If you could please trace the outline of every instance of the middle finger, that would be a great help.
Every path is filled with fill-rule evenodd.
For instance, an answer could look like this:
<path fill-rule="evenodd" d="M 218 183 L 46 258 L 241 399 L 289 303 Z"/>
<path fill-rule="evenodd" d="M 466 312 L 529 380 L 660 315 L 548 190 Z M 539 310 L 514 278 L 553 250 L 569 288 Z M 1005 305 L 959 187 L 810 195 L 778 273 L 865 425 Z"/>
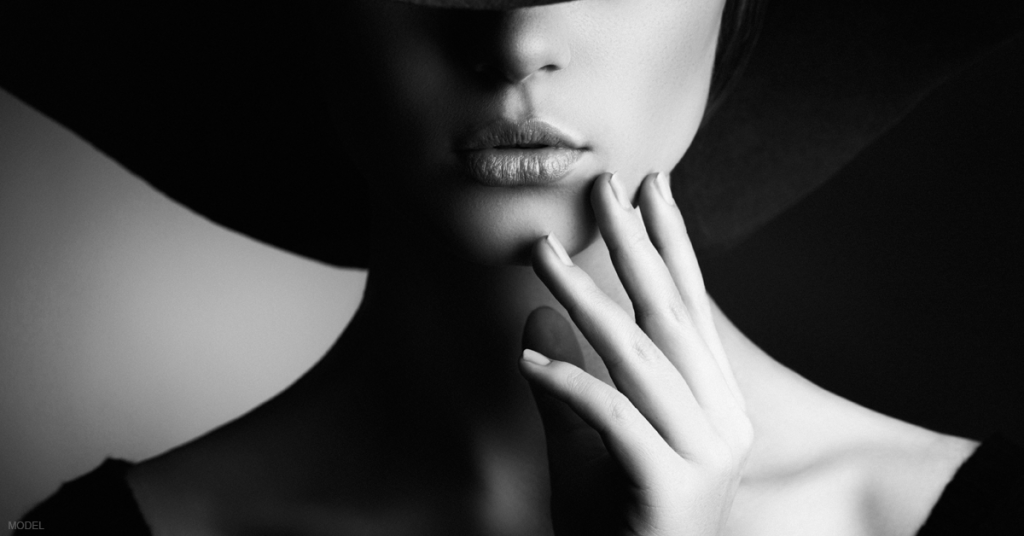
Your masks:
<path fill-rule="evenodd" d="M 696 324 L 694 313 L 685 302 L 667 265 L 650 239 L 640 216 L 627 199 L 624 191 L 616 176 L 604 175 L 596 181 L 592 191 L 592 202 L 601 232 L 608 246 L 612 262 L 633 304 L 637 323 L 640 327 L 666 355 L 686 381 L 698 402 L 705 408 L 727 407 L 734 404 L 732 394 L 720 368 Z"/>
<path fill-rule="evenodd" d="M 582 269 L 572 264 L 570 259 L 556 239 L 550 235 L 537 243 L 534 249 L 534 267 L 541 279 L 565 308 L 574 322 L 604 361 L 615 384 L 632 402 L 673 448 L 684 455 L 696 453 L 713 431 L 703 412 L 686 383 L 673 365 L 633 320 L 630 315 L 602 291 Z"/>

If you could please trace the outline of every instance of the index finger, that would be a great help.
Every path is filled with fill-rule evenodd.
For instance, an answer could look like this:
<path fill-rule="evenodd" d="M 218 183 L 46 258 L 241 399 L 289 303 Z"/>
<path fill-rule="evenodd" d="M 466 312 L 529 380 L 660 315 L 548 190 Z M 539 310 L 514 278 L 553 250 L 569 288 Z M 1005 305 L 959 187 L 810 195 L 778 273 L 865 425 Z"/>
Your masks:
<path fill-rule="evenodd" d="M 690 312 L 690 321 L 700 334 L 714 359 L 735 402 L 742 408 L 745 404 L 714 323 L 709 300 L 700 268 L 681 213 L 672 196 L 669 177 L 663 173 L 646 177 L 640 188 L 639 199 L 641 214 L 651 242 L 663 260 L 673 280 L 681 298 Z"/>
<path fill-rule="evenodd" d="M 550 236 L 539 241 L 534 248 L 534 267 L 540 277 L 567 311 L 573 320 L 604 361 L 616 385 L 651 423 L 674 449 L 685 456 L 698 452 L 714 432 L 689 387 L 676 368 L 624 310 L 601 290 L 583 270 L 573 264 L 556 239 Z"/>

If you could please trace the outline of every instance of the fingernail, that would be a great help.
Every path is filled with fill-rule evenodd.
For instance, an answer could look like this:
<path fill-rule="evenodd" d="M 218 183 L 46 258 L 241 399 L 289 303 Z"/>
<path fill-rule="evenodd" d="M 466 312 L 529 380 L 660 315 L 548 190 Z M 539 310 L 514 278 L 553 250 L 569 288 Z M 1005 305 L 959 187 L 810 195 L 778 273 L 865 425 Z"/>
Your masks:
<path fill-rule="evenodd" d="M 563 246 L 553 233 L 546 236 L 546 240 L 548 244 L 554 251 L 565 266 L 573 266 L 573 262 Z"/>
<path fill-rule="evenodd" d="M 523 360 L 536 365 L 544 366 L 549 364 L 551 360 L 539 353 L 530 349 L 524 349 L 522 356 Z"/>
<path fill-rule="evenodd" d="M 674 206 L 675 202 L 671 192 L 669 176 L 663 172 L 659 172 L 655 180 L 659 192 L 664 201 L 669 205 Z"/>
<path fill-rule="evenodd" d="M 611 186 L 614 194 L 620 205 L 623 208 L 627 210 L 632 210 L 632 205 L 621 185 L 617 177 L 617 174 L 612 174 L 609 180 Z"/>

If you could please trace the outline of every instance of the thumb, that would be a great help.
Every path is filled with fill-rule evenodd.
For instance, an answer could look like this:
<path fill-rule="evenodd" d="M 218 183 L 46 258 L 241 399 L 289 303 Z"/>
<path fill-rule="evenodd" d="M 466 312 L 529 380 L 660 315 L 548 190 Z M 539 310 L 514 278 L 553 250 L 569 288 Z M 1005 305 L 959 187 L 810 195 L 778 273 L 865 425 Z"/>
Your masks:
<path fill-rule="evenodd" d="M 568 405 L 546 391 L 545 387 L 526 373 L 544 426 L 549 462 L 552 478 L 556 479 L 604 456 L 606 452 L 599 434 L 579 417 Z M 570 323 L 552 308 L 540 307 L 530 314 L 525 324 L 522 341 L 524 350 L 533 350 L 550 359 L 571 363 L 583 369 L 583 356 Z"/>

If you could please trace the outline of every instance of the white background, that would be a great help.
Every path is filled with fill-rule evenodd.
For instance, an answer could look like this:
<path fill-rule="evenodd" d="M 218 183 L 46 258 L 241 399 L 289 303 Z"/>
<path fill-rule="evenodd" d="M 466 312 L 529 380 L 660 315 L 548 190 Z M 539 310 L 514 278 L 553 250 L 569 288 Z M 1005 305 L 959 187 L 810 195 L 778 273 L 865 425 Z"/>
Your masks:
<path fill-rule="evenodd" d="M 161 453 L 251 409 L 297 379 L 329 347 L 351 317 L 362 294 L 366 272 L 328 267 L 269 247 L 217 226 L 168 199 L 66 130 L 0 90 L 0 531 L 65 482 L 93 469 L 109 456 L 137 461 Z"/>

